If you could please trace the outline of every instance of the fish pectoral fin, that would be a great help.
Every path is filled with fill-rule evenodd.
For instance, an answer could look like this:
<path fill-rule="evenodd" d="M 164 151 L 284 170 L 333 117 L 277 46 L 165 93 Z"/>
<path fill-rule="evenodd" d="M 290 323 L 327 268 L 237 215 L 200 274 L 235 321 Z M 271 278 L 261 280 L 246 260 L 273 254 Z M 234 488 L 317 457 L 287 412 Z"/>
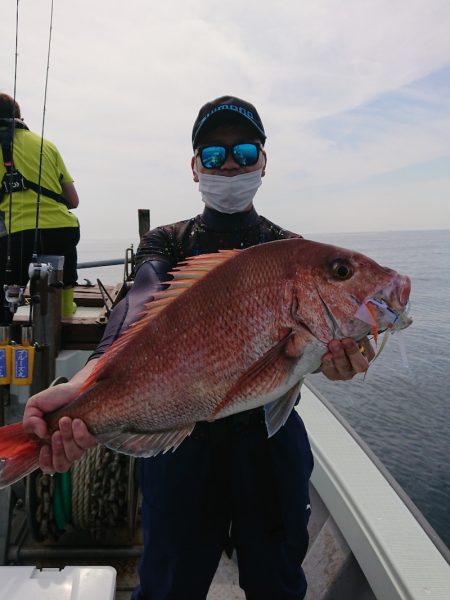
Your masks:
<path fill-rule="evenodd" d="M 98 435 L 96 435 L 96 439 L 102 444 L 111 449 L 129 455 L 139 457 L 152 457 L 162 452 L 166 452 L 171 449 L 174 451 L 192 431 L 195 427 L 195 423 L 184 428 L 157 432 L 153 433 L 141 433 L 122 431 L 110 432 Z"/>
<path fill-rule="evenodd" d="M 303 378 L 302 380 L 296 384 L 281 397 L 278 399 L 264 406 L 266 429 L 267 427 L 268 436 L 270 437 L 276 434 L 279 429 L 285 424 L 299 396 Z"/>
<path fill-rule="evenodd" d="M 288 330 L 282 339 L 253 364 L 248 370 L 244 372 L 215 409 L 212 414 L 212 421 L 216 418 L 224 408 L 233 403 L 241 390 L 246 387 L 267 368 L 272 365 L 278 360 L 280 356 L 284 356 L 284 351 L 288 342 L 294 335 L 293 330 Z"/>

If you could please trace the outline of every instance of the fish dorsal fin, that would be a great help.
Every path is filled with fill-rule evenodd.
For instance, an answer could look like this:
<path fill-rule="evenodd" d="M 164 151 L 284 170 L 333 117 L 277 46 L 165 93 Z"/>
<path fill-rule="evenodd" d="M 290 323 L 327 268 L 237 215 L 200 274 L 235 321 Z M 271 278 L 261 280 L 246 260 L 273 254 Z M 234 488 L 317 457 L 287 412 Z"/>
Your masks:
<path fill-rule="evenodd" d="M 108 349 L 98 361 L 94 369 L 84 383 L 80 392 L 84 392 L 100 377 L 106 366 L 117 353 L 126 345 L 163 310 L 176 299 L 202 279 L 215 268 L 226 262 L 241 252 L 238 248 L 231 250 L 220 250 L 214 253 L 190 257 L 183 262 L 178 264 L 169 274 L 173 276 L 173 280 L 167 283 L 166 289 L 153 294 L 154 300 L 145 305 L 147 309 L 136 322 L 132 323 L 127 329 Z"/>

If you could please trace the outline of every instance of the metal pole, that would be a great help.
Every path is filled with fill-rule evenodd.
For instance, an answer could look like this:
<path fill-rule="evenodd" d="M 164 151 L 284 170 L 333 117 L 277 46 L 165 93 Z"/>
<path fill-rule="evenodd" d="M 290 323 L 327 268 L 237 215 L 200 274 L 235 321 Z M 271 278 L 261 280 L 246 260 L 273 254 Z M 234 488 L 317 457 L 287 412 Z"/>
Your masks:
<path fill-rule="evenodd" d="M 141 238 L 142 238 L 144 234 L 148 232 L 150 229 L 150 210 L 148 209 L 138 209 L 139 232 L 140 239 Z"/>
<path fill-rule="evenodd" d="M 10 545 L 7 557 L 8 563 L 16 563 L 23 560 L 26 561 L 37 559 L 98 559 L 102 560 L 106 559 L 139 557 L 143 551 L 143 545 L 130 546 L 100 547 L 77 547 L 57 546 L 53 547 L 47 546 L 26 546 Z"/>
<path fill-rule="evenodd" d="M 124 258 L 119 258 L 117 259 L 113 259 L 98 261 L 91 261 L 79 263 L 77 265 L 77 269 L 81 269 L 88 268 L 106 266 L 121 265 L 125 262 Z"/>
<path fill-rule="evenodd" d="M 63 273 L 64 256 L 47 256 L 40 259 L 50 262 L 53 266 L 53 270 L 48 277 L 36 279 L 39 303 L 34 305 L 33 314 L 34 340 L 38 345 L 38 350 L 35 355 L 34 375 L 30 391 L 34 394 L 48 387 L 55 377 L 55 361 L 61 347 L 61 292 Z"/>
<path fill-rule="evenodd" d="M 0 426 L 5 425 L 5 406 L 9 397 L 9 390 L 6 386 L 0 385 Z M 8 344 L 11 340 L 11 326 L 7 325 L 2 325 L 0 328 L 0 345 L 4 345 Z"/>

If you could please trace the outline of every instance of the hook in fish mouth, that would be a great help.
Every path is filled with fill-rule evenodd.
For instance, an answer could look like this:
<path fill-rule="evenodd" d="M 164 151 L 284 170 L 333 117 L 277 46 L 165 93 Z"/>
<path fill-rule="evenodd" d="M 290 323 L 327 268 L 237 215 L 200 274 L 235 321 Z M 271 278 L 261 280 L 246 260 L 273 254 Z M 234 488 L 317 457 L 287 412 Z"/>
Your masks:
<path fill-rule="evenodd" d="M 408 328 L 413 322 L 413 318 L 410 316 L 411 304 L 409 300 L 408 300 L 406 305 L 404 309 L 397 315 L 397 319 L 394 323 L 392 330 L 397 331 Z"/>
<path fill-rule="evenodd" d="M 372 326 L 376 326 L 383 325 L 380 332 L 390 328 L 392 332 L 407 328 L 412 323 L 412 319 L 409 315 L 410 309 L 410 304 L 409 299 L 406 305 L 401 311 L 397 312 L 391 308 L 382 295 L 370 297 L 362 303 L 354 315 L 356 318 Z"/>

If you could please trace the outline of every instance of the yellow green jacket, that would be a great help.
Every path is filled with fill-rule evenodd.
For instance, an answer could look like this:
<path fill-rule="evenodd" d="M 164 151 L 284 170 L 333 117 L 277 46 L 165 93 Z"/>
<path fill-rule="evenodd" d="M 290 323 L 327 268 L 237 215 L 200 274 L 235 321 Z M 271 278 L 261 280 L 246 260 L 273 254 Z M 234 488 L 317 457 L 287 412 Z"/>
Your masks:
<path fill-rule="evenodd" d="M 13 155 L 14 166 L 25 178 L 38 184 L 41 143 L 41 137 L 27 129 L 16 129 L 14 134 Z M 52 142 L 44 140 L 41 179 L 41 186 L 59 194 L 63 193 L 61 183 L 70 183 L 74 181 L 70 175 L 56 147 Z M 12 194 L 11 227 L 11 233 L 35 228 L 36 220 L 36 213 L 37 193 L 29 189 L 25 191 L 17 191 Z M 45 229 L 71 227 L 78 227 L 78 219 L 64 204 L 40 194 L 39 229 Z M 0 216 L 9 232 L 10 204 L 10 195 L 5 193 L 0 203 Z M 3 161 L 0 159 L 0 182 L 3 178 L 6 170 Z"/>

